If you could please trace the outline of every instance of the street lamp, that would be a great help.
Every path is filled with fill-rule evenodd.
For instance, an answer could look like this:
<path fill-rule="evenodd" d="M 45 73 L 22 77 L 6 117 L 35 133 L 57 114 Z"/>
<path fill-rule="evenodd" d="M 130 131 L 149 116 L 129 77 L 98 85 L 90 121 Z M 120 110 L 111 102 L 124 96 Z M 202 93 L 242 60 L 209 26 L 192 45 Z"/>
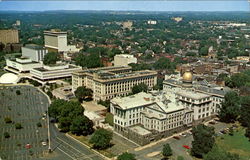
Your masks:
<path fill-rule="evenodd" d="M 47 105 L 47 111 L 46 112 L 47 118 L 48 132 L 48 150 L 50 154 L 52 151 L 51 146 L 50 133 L 50 125 L 49 120 L 48 109 L 49 105 Z"/>

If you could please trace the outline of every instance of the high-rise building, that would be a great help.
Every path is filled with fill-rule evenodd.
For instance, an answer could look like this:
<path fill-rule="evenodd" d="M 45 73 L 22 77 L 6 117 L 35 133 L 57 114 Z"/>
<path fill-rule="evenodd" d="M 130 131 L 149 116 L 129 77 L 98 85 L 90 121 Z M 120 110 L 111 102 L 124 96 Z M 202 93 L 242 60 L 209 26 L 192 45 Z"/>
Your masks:
<path fill-rule="evenodd" d="M 53 30 L 48 31 L 44 31 L 44 37 L 45 47 L 49 50 L 60 52 L 68 51 L 67 42 L 67 32 L 61 32 L 63 31 L 53 29 Z"/>
<path fill-rule="evenodd" d="M 4 44 L 13 43 L 19 43 L 19 39 L 18 30 L 10 29 L 6 30 L 0 30 L 0 42 Z"/>

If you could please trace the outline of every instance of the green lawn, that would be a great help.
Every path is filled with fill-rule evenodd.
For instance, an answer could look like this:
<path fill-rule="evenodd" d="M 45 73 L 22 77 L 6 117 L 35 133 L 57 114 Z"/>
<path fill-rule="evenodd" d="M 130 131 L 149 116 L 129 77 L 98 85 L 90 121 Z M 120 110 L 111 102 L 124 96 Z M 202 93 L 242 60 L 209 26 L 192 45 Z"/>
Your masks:
<path fill-rule="evenodd" d="M 250 157 L 250 141 L 244 136 L 245 132 L 245 129 L 241 127 L 234 131 L 234 135 L 232 136 L 226 134 L 217 138 L 216 140 L 216 144 L 220 147 L 229 152 L 239 154 L 241 158 L 245 159 L 249 159 Z"/>

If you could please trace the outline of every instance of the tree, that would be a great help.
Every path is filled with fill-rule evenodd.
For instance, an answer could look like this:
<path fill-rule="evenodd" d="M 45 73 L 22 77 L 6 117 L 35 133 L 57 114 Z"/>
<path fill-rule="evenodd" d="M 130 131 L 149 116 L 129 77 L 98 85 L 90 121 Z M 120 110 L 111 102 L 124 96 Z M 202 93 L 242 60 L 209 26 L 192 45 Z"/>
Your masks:
<path fill-rule="evenodd" d="M 196 157 L 201 158 L 203 157 L 203 155 L 208 153 L 212 148 L 215 142 L 214 136 L 215 132 L 213 127 L 209 127 L 204 125 L 205 124 L 199 124 L 199 125 L 195 127 L 194 126 L 192 130 L 193 138 L 192 145 L 191 154 Z"/>
<path fill-rule="evenodd" d="M 16 90 L 16 94 L 18 95 L 22 95 L 21 94 L 20 90 Z"/>
<path fill-rule="evenodd" d="M 131 153 L 125 152 L 123 153 L 117 157 L 117 160 L 136 160 L 135 155 Z"/>
<path fill-rule="evenodd" d="M 238 157 L 240 156 L 236 154 L 232 154 L 228 152 L 227 152 L 216 146 L 214 146 L 210 152 L 209 152 L 205 155 L 204 156 L 204 160 L 237 160 L 241 159 Z"/>
<path fill-rule="evenodd" d="M 248 70 L 245 71 L 240 73 L 233 74 L 231 77 L 225 78 L 225 82 L 226 86 L 233 88 L 237 87 L 238 88 L 243 87 L 241 86 L 246 86 L 250 81 L 250 71 Z"/>
<path fill-rule="evenodd" d="M 148 90 L 148 86 L 146 84 L 142 83 L 141 84 L 135 85 L 133 86 L 132 90 L 132 94 L 136 94 L 140 92 L 146 92 Z"/>
<path fill-rule="evenodd" d="M 207 56 L 208 54 L 208 47 L 206 45 L 205 47 L 201 47 L 199 51 L 199 54 L 202 56 Z"/>
<path fill-rule="evenodd" d="M 4 121 L 6 122 L 4 123 L 12 123 L 12 121 L 10 117 L 5 117 Z"/>
<path fill-rule="evenodd" d="M 243 96 L 241 99 L 240 115 L 240 116 L 239 120 L 242 125 L 242 126 L 250 128 L 250 115 L 249 117 L 250 113 L 250 96 Z"/>
<path fill-rule="evenodd" d="M 59 59 L 59 57 L 58 53 L 52 52 L 47 53 L 44 57 L 43 62 L 43 64 L 47 65 L 56 64 L 56 63 Z"/>
<path fill-rule="evenodd" d="M 225 100 L 222 102 L 219 113 L 219 117 L 221 121 L 229 123 L 229 122 L 233 122 L 238 118 L 240 111 L 240 99 L 237 93 L 233 91 L 231 91 L 225 94 L 227 95 L 224 96 Z"/>
<path fill-rule="evenodd" d="M 93 123 L 88 117 L 84 116 L 78 116 L 74 118 L 70 127 L 70 131 L 74 134 L 79 135 L 77 136 L 82 135 L 84 135 L 85 136 L 89 134 L 93 133 Z"/>
<path fill-rule="evenodd" d="M 79 102 L 81 102 L 85 99 L 87 99 L 92 98 L 93 94 L 93 91 L 92 90 L 87 88 L 83 86 L 81 86 L 77 88 L 75 92 L 74 92 L 76 97 L 78 98 Z"/>
<path fill-rule="evenodd" d="M 42 126 L 41 122 L 39 122 L 35 125 L 37 125 L 37 127 L 42 127 Z"/>
<path fill-rule="evenodd" d="M 105 149 L 110 146 L 110 141 L 112 140 L 112 136 L 113 136 L 111 131 L 101 128 L 101 129 L 96 130 L 92 136 L 90 140 L 90 143 L 92 143 L 94 148 L 99 149 Z"/>
<path fill-rule="evenodd" d="M 48 109 L 49 116 L 55 118 L 57 122 L 58 118 L 59 120 L 61 110 L 66 104 L 67 102 L 65 100 L 59 99 L 55 99 L 57 100 L 52 101 L 52 103 L 51 103 L 49 108 Z"/>
<path fill-rule="evenodd" d="M 84 109 L 79 102 L 72 101 L 68 101 L 56 99 L 51 104 L 49 108 L 49 115 L 54 118 L 55 118 L 55 120 L 59 122 L 59 129 L 60 127 L 61 131 L 66 132 L 70 131 L 70 127 L 75 118 L 79 116 L 83 116 L 84 110 Z"/>
<path fill-rule="evenodd" d="M 80 54 L 77 55 L 75 59 L 76 65 L 78 65 L 82 67 L 92 68 L 101 67 L 102 65 L 100 57 L 101 56 L 97 53 L 92 53 L 89 55 L 85 55 L 80 53 Z"/>
<path fill-rule="evenodd" d="M 160 58 L 160 59 L 155 62 L 153 66 L 154 66 L 155 69 L 167 69 L 171 71 L 172 73 L 176 67 L 175 64 L 176 63 L 171 62 L 169 58 L 163 57 Z"/>
<path fill-rule="evenodd" d="M 5 138 L 9 138 L 10 136 L 11 135 L 7 132 L 4 132 L 4 136 Z"/>
<path fill-rule="evenodd" d="M 172 154 L 172 150 L 169 144 L 166 144 L 163 146 L 162 153 L 165 159 L 168 159 Z"/>
<path fill-rule="evenodd" d="M 72 119 L 69 117 L 63 117 L 59 118 L 59 125 L 60 131 L 65 132 L 71 131 L 70 130 L 70 128 Z"/>
<path fill-rule="evenodd" d="M 16 123 L 15 126 L 16 129 L 21 129 L 22 127 L 23 126 L 19 123 Z"/>
<path fill-rule="evenodd" d="M 232 136 L 234 135 L 234 131 L 232 127 L 230 127 L 229 130 L 229 135 Z"/>
<path fill-rule="evenodd" d="M 47 91 L 46 93 L 49 97 L 51 100 L 53 97 L 53 95 L 51 91 Z"/>
<path fill-rule="evenodd" d="M 247 127 L 245 132 L 245 136 L 249 138 L 249 142 L 250 140 L 250 127 Z"/>

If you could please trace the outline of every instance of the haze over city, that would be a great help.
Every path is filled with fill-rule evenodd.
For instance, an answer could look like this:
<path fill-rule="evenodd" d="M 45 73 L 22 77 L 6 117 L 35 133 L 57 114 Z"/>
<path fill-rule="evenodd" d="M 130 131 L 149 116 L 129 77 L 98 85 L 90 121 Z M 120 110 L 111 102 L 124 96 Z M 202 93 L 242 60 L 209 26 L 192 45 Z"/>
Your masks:
<path fill-rule="evenodd" d="M 43 1 L 45 2 L 39 1 L 4 1 L 0 2 L 0 11 L 14 10 L 21 11 L 35 11 L 58 10 L 112 10 L 129 11 L 133 10 L 140 11 L 249 11 L 249 4 L 247 0 L 232 0 L 227 1 L 227 0 L 222 1 L 212 0 L 213 1 L 206 0 L 202 0 L 188 1 L 182 0 L 184 1 L 69 1 Z"/>

